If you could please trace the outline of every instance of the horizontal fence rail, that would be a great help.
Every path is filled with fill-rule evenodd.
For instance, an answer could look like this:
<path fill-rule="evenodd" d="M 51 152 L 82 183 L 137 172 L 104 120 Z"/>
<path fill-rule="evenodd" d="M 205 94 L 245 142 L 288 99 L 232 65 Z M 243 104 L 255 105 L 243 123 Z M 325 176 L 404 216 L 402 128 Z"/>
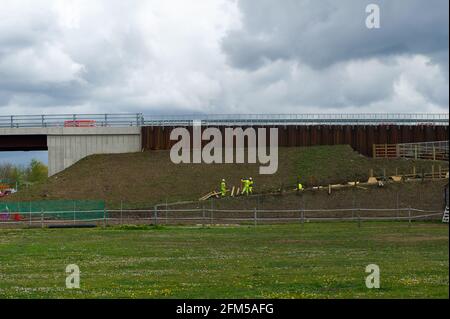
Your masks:
<path fill-rule="evenodd" d="M 436 142 L 410 143 L 398 144 L 398 157 L 420 159 L 445 160 L 449 160 L 449 141 L 440 141 Z"/>
<path fill-rule="evenodd" d="M 388 209 L 371 209 L 361 208 L 339 209 L 325 209 L 321 210 L 315 209 L 281 210 L 255 209 L 237 209 L 233 210 L 225 209 L 155 209 L 132 210 L 128 209 L 113 210 L 71 211 L 53 211 L 20 213 L 20 214 L 0 212 L 0 226 L 18 226 L 41 227 L 64 225 L 64 226 L 93 224 L 97 226 L 118 225 L 197 225 L 252 224 L 256 225 L 261 224 L 296 223 L 305 223 L 313 221 L 355 221 L 359 223 L 363 221 L 394 221 L 437 220 L 443 216 L 443 212 L 410 208 Z M 83 219 L 78 218 L 79 213 L 84 215 Z M 92 218 L 88 217 L 91 212 Z"/>
<path fill-rule="evenodd" d="M 438 160 L 449 160 L 449 141 L 437 141 L 433 142 L 410 143 L 390 144 L 373 144 L 373 156 L 376 158 L 408 158 L 415 159 Z"/>
<path fill-rule="evenodd" d="M 445 113 L 393 113 L 327 114 L 214 114 L 168 115 L 145 115 L 141 113 L 123 113 L 119 114 L 70 114 L 48 115 L 0 115 L 0 127 L 14 128 L 27 127 L 81 127 L 104 126 L 188 126 L 193 125 L 194 121 L 199 121 L 206 126 L 246 126 L 269 125 L 442 125 L 449 126 L 449 114 Z"/>

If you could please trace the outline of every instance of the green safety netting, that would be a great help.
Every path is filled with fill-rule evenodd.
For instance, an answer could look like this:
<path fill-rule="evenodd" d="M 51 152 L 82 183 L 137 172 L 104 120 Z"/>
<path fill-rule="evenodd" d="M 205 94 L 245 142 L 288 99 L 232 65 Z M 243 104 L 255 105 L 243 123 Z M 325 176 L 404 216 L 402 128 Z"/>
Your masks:
<path fill-rule="evenodd" d="M 104 201 L 88 200 L 46 200 L 44 201 L 18 202 L 0 202 L 0 214 L 4 215 L 21 214 L 24 218 L 28 215 L 43 214 L 46 218 L 57 219 L 80 220 L 104 218 L 105 206 Z"/>

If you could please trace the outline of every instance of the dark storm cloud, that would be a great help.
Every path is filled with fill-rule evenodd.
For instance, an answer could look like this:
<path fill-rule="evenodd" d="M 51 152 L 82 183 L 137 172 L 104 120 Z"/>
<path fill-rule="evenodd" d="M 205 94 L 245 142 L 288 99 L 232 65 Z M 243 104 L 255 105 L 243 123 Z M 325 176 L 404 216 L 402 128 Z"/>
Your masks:
<path fill-rule="evenodd" d="M 304 0 L 287 0 L 282 2 L 266 0 L 259 1 L 241 0 L 239 3 L 243 17 L 243 28 L 229 33 L 223 42 L 223 47 L 233 66 L 245 69 L 255 69 L 266 63 L 280 59 L 294 59 L 317 68 L 322 68 L 341 61 L 402 54 L 431 54 L 441 51 L 448 51 L 448 12 L 449 2 L 445 0 L 433 0 L 429 1 L 415 0 L 406 1 L 400 0 L 394 1 L 390 0 L 378 1 L 344 0 L 337 1 L 325 0 L 318 1 Z M 381 16 L 381 29 L 366 29 L 365 22 L 367 16 L 365 9 L 368 3 L 379 3 Z"/>

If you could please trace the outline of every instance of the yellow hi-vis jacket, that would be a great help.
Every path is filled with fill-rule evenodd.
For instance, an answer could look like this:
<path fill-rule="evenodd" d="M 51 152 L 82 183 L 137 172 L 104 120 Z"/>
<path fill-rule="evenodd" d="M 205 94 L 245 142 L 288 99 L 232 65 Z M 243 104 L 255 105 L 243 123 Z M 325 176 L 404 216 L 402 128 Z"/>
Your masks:
<path fill-rule="evenodd" d="M 220 191 L 223 196 L 227 195 L 226 194 L 226 184 L 223 180 L 220 185 Z"/>
<path fill-rule="evenodd" d="M 249 184 L 248 188 L 249 187 L 250 192 L 252 192 L 253 188 L 253 182 L 254 184 L 253 180 L 249 180 L 248 182 Z"/>
<path fill-rule="evenodd" d="M 243 184 L 243 188 L 242 193 L 245 194 L 243 193 L 248 194 L 249 192 L 249 187 L 250 181 L 248 179 L 245 179 L 241 180 Z"/>

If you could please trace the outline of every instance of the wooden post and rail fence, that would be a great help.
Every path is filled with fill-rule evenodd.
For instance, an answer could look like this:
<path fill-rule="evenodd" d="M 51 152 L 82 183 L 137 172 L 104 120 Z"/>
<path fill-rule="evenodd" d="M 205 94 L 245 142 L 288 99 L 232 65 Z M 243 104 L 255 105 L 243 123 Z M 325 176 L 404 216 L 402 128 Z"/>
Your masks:
<path fill-rule="evenodd" d="M 373 158 L 403 158 L 418 159 L 448 161 L 449 159 L 449 152 L 448 141 L 438 141 L 434 142 L 412 143 L 388 144 L 373 144 Z"/>

